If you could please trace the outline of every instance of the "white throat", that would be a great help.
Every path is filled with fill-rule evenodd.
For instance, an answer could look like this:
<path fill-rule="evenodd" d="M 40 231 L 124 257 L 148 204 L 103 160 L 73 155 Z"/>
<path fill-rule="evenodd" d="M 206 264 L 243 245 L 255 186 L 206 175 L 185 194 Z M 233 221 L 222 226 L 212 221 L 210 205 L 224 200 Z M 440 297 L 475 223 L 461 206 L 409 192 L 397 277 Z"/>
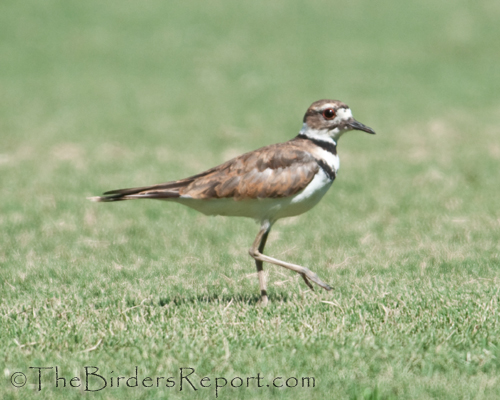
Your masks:
<path fill-rule="evenodd" d="M 342 135 L 340 134 L 336 136 L 334 132 L 339 130 L 336 128 L 333 130 L 324 129 L 320 130 L 310 128 L 305 122 L 302 128 L 298 134 L 303 135 L 311 139 L 332 143 L 336 145 L 338 138 Z"/>

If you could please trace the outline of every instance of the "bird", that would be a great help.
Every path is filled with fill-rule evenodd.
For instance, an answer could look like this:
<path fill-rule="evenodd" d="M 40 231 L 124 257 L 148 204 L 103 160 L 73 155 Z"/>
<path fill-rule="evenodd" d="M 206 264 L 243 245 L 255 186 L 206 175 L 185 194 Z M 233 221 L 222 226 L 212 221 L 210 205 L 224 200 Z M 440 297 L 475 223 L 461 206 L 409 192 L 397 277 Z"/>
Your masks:
<path fill-rule="evenodd" d="M 298 273 L 310 289 L 314 290 L 311 282 L 328 291 L 333 289 L 320 279 L 317 274 L 305 267 L 280 260 L 263 253 L 269 233 L 275 222 L 282 218 L 297 216 L 311 209 L 321 200 L 336 178 L 339 168 L 339 158 L 337 152 L 337 144 L 340 137 L 347 132 L 355 130 L 376 134 L 373 129 L 355 120 L 348 105 L 338 100 L 323 99 L 313 102 L 307 110 L 303 118 L 303 124 L 297 136 L 285 142 L 269 145 L 236 157 L 222 164 L 195 175 L 182 179 L 150 186 L 113 190 L 88 199 L 97 202 L 111 202 L 141 199 L 155 199 L 179 203 L 207 215 L 235 216 L 252 218 L 260 225 L 260 229 L 249 251 L 249 255 L 255 260 L 260 291 L 260 304 L 264 306 L 268 305 L 267 284 L 263 266 L 264 262 L 274 264 Z"/>

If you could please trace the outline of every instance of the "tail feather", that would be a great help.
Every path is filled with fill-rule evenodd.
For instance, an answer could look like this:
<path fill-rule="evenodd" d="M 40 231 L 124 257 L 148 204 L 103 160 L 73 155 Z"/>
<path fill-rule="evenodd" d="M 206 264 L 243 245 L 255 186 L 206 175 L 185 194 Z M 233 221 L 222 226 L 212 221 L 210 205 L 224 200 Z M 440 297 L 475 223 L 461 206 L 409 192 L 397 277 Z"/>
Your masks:
<path fill-rule="evenodd" d="M 113 190 L 105 192 L 102 196 L 88 197 L 89 200 L 95 202 L 108 202 L 138 199 L 161 199 L 176 198 L 180 197 L 179 189 L 186 187 L 198 178 L 208 175 L 216 169 L 214 168 L 201 173 L 181 180 L 168 182 L 155 185 L 142 187 L 121 189 Z"/>
<path fill-rule="evenodd" d="M 155 185 L 142 187 L 130 188 L 120 189 L 108 191 L 102 194 L 106 196 L 111 195 L 123 195 L 136 194 L 140 192 L 151 191 L 155 191 L 153 190 L 159 191 L 169 189 L 180 189 L 180 188 L 188 185 L 192 181 L 176 181 L 174 182 L 169 182 L 162 184 Z"/>
<path fill-rule="evenodd" d="M 140 199 L 163 199 L 176 198 L 180 197 L 179 190 L 160 190 L 155 186 L 151 187 L 146 187 L 115 190 L 107 192 L 100 196 L 88 197 L 89 200 L 95 202 L 110 202 L 127 200 Z"/>

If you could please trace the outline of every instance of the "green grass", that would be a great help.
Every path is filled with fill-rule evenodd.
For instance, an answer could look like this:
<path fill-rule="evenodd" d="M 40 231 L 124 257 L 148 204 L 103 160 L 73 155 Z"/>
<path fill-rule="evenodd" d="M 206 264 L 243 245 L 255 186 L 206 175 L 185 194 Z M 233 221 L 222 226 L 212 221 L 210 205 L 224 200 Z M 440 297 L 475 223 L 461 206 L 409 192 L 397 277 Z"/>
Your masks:
<path fill-rule="evenodd" d="M 499 5 L 495 1 L 343 2 L 317 1 L 188 2 L 4 1 L 0 4 L 0 372 L 0 397 L 7 399 L 37 398 L 35 367 L 57 366 L 64 377 L 84 376 L 84 366 L 97 366 L 106 377 L 132 376 L 137 365 L 140 378 L 176 376 L 177 386 L 169 388 L 109 388 L 89 395 L 80 389 L 54 388 L 54 372 L 43 374 L 42 398 L 176 398 L 215 398 L 214 378 L 263 377 L 265 386 L 275 377 L 299 377 L 299 388 L 258 388 L 254 379 L 247 388 L 221 388 L 218 398 L 493 399 L 500 397 L 500 209 L 500 132 Z M 159 202 L 89 203 L 84 197 L 117 188 L 157 183 L 193 174 L 240 153 L 296 136 L 306 107 L 319 98 L 337 98 L 350 104 L 357 119 L 378 131 L 374 137 L 356 131 L 342 138 L 339 148 L 341 174 L 320 204 L 306 215 L 278 222 L 268 240 L 267 253 L 309 267 L 335 288 L 332 292 L 310 292 L 299 277 L 281 268 L 267 265 L 271 305 L 257 308 L 258 286 L 254 265 L 247 252 L 259 228 L 250 220 L 203 216 L 181 206 Z M 194 367 L 196 379 L 212 378 L 211 388 L 179 391 L 180 367 Z M 30 379 L 24 388 L 13 389 L 9 378 L 20 370 Z M 315 377 L 315 388 L 301 388 L 301 377 Z"/>

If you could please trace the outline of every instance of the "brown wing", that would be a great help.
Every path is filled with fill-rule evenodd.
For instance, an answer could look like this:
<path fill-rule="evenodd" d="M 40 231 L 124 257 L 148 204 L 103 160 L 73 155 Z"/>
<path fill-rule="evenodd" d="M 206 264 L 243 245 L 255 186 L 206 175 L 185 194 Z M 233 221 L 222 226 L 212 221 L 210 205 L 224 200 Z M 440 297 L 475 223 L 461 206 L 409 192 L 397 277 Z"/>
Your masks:
<path fill-rule="evenodd" d="M 303 190 L 311 181 L 319 169 L 319 165 L 312 155 L 287 142 L 287 143 L 273 145 L 262 148 L 235 158 L 216 168 L 208 174 L 199 177 L 179 190 L 179 195 L 188 195 L 195 199 L 228 198 L 232 197 L 238 200 L 249 198 L 279 198 L 291 196 Z"/>
<path fill-rule="evenodd" d="M 320 168 L 316 160 L 310 153 L 300 149 L 292 141 L 269 146 L 244 154 L 216 167 L 199 174 L 180 180 L 147 187 L 115 190 L 104 193 L 104 196 L 91 199 L 95 201 L 116 201 L 129 199 L 146 198 L 160 199 L 165 198 L 176 198 L 182 196 L 189 196 L 196 199 L 231 198 L 238 200 L 250 198 L 279 198 L 291 196 L 303 190 L 311 181 Z"/>

